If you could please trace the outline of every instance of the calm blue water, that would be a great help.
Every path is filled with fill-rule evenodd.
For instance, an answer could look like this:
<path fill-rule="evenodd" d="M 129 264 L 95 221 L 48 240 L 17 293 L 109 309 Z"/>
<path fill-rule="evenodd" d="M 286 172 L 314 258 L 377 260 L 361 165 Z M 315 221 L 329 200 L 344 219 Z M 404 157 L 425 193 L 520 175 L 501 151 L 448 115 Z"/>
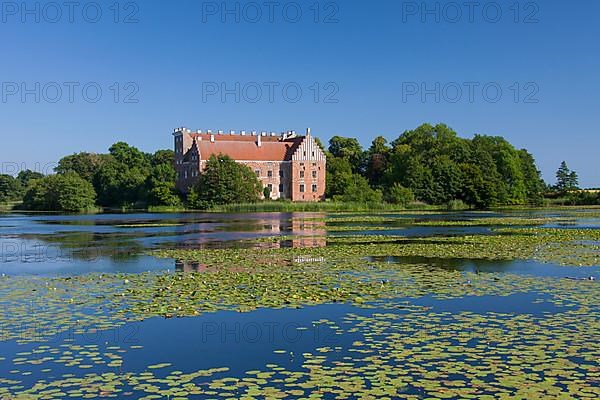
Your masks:
<path fill-rule="evenodd" d="M 408 237 L 425 237 L 459 235 L 490 235 L 493 227 L 423 227 L 411 225 L 416 221 L 457 220 L 488 217 L 500 217 L 506 214 L 468 212 L 440 214 L 401 214 L 389 216 L 397 219 L 396 229 L 382 231 L 368 228 L 377 224 L 353 223 L 362 230 L 329 232 L 323 219 L 326 215 L 321 213 L 198 214 L 112 214 L 83 216 L 0 214 L 0 273 L 10 276 L 69 276 L 93 273 L 139 273 L 147 271 L 177 271 L 186 267 L 174 260 L 153 258 L 147 254 L 149 250 L 179 248 L 197 249 L 256 246 L 244 240 L 273 236 L 291 236 L 398 235 Z M 42 345 L 66 351 L 69 346 L 98 346 L 93 349 L 101 355 L 119 346 L 124 364 L 117 370 L 135 374 L 145 371 L 150 364 L 173 363 L 160 371 L 163 376 L 173 371 L 189 372 L 218 367 L 228 367 L 229 371 L 216 376 L 242 376 L 248 370 L 264 370 L 266 364 L 276 364 L 289 370 L 301 369 L 304 353 L 316 354 L 323 347 L 349 349 L 355 341 L 364 339 L 363 333 L 347 330 L 337 335 L 335 325 L 342 326 L 349 313 L 369 317 L 379 313 L 401 314 L 408 312 L 398 308 L 359 308 L 346 304 L 333 304 L 295 309 L 261 309 L 247 313 L 219 312 L 178 319 L 151 318 L 142 322 L 130 322 L 116 329 L 78 334 L 68 331 L 57 334 L 43 343 L 21 344 L 14 340 L 0 340 L 0 379 L 17 379 L 27 388 L 42 380 L 53 381 L 65 374 L 82 376 L 86 373 L 115 372 L 115 368 L 99 364 L 86 371 L 51 362 L 18 366 L 11 361 L 24 352 L 35 352 Z M 600 267 L 585 268 L 565 267 L 524 260 L 502 261 L 413 257 L 383 257 L 370 259 L 398 265 L 419 264 L 433 274 L 437 269 L 489 274 L 511 274 L 564 279 L 583 279 L 599 275 Z M 485 296 L 442 300 L 429 296 L 416 299 L 404 299 L 413 307 L 421 307 L 431 313 L 501 313 L 506 315 L 542 317 L 572 310 L 547 301 L 548 295 L 532 292 L 499 297 Z M 565 226 L 549 225 L 568 229 L 576 227 L 600 228 L 597 219 L 585 218 Z M 348 351 L 336 351 L 328 358 L 343 361 Z M 175 226 L 125 227 L 133 224 L 167 224 Z M 281 246 L 296 246 L 297 241 L 285 240 Z M 544 218 L 547 214 L 534 212 L 535 216 Z"/>

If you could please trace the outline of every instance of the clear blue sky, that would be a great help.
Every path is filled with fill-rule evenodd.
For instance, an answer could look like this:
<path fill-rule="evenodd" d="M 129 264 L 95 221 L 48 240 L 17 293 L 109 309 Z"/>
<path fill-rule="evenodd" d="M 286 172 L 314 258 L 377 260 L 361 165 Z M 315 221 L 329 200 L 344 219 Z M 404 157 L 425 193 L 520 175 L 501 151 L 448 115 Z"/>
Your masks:
<path fill-rule="evenodd" d="M 554 172 L 563 159 L 579 173 L 582 186 L 599 186 L 600 110 L 600 0 L 479 1 L 480 5 L 472 9 L 462 1 L 426 1 L 430 14 L 420 3 L 396 0 L 317 2 L 280 0 L 271 16 L 269 2 L 226 2 L 233 14 L 222 14 L 221 1 L 120 1 L 118 16 L 111 0 L 92 3 L 81 0 L 74 10 L 56 3 L 28 1 L 26 10 L 20 3 L 2 2 L 0 33 L 2 97 L 0 101 L 0 160 L 6 173 L 15 163 L 33 169 L 80 150 L 102 152 L 121 139 L 146 151 L 172 147 L 172 128 L 184 125 L 192 129 L 278 131 L 310 127 L 325 141 L 334 135 L 357 137 L 366 147 L 377 134 L 392 139 L 424 122 L 446 123 L 466 138 L 476 133 L 502 136 L 533 153 L 547 180 L 554 182 Z M 233 95 L 210 94 L 223 83 L 234 92 L 239 81 L 239 103 Z M 471 102 L 467 82 L 476 82 Z M 422 97 L 420 93 L 422 83 L 432 92 Z M 498 101 L 492 103 L 497 87 L 503 91 Z M 298 87 L 303 90 L 298 102 L 292 102 Z M 96 87 L 102 88 L 102 96 L 94 103 Z M 256 84 L 262 87 L 262 96 L 257 99 Z M 463 89 L 462 97 L 457 100 L 457 85 Z M 102 16 L 97 17 L 96 3 L 101 5 Z M 119 83 L 119 97 L 115 99 L 115 83 Z M 260 5 L 262 15 L 257 16 L 254 5 Z M 269 88 L 275 82 L 272 102 Z M 82 91 L 87 83 L 87 99 Z"/>

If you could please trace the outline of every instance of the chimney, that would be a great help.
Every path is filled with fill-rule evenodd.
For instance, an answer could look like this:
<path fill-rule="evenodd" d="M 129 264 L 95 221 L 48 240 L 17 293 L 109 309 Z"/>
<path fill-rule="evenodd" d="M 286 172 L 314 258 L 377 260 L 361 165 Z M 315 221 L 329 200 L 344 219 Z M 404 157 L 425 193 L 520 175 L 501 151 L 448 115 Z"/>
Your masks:
<path fill-rule="evenodd" d="M 216 135 L 212 134 L 211 133 L 210 138 L 211 143 L 214 143 L 215 141 L 215 136 Z"/>
<path fill-rule="evenodd" d="M 246 131 L 244 130 L 241 131 L 241 136 L 245 136 L 246 135 Z"/>
<path fill-rule="evenodd" d="M 311 128 L 307 128 L 306 135 L 308 137 L 312 136 L 311 135 Z"/>
<path fill-rule="evenodd" d="M 258 135 L 257 138 L 257 145 L 258 147 L 262 147 L 262 138 L 261 140 L 262 136 L 260 135 Z"/>

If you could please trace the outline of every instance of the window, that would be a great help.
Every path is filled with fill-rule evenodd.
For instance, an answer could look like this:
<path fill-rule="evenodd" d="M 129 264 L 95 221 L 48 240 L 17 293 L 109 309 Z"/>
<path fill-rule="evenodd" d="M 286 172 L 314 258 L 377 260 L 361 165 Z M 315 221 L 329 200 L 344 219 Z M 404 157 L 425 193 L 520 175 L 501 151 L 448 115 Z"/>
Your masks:
<path fill-rule="evenodd" d="M 317 167 L 317 163 L 312 163 L 313 168 L 314 167 Z"/>
<path fill-rule="evenodd" d="M 273 185 L 272 184 L 268 184 L 269 193 L 272 193 L 273 187 Z"/>
<path fill-rule="evenodd" d="M 300 178 L 304 178 L 305 176 L 305 172 L 304 171 L 300 171 Z"/>
<path fill-rule="evenodd" d="M 301 184 L 300 187 L 300 192 L 303 193 L 305 192 L 305 185 Z"/>
<path fill-rule="evenodd" d="M 273 177 L 273 171 L 269 170 L 267 173 L 267 175 L 269 178 Z"/>
<path fill-rule="evenodd" d="M 315 193 L 317 192 L 317 188 L 318 189 L 316 184 L 313 184 L 312 187 L 312 192 Z"/>
<path fill-rule="evenodd" d="M 255 170 L 255 173 L 258 178 L 260 175 L 260 170 Z"/>
<path fill-rule="evenodd" d="M 282 178 L 284 177 L 284 174 L 283 170 L 279 170 L 279 177 Z"/>
<path fill-rule="evenodd" d="M 312 177 L 313 179 L 317 179 L 317 171 L 312 171 Z"/>
<path fill-rule="evenodd" d="M 281 184 L 279 186 L 279 193 L 283 193 L 284 191 L 284 186 L 285 185 Z"/>
<path fill-rule="evenodd" d="M 187 179 L 188 178 L 188 174 L 187 170 L 185 171 L 184 172 L 184 178 Z"/>
<path fill-rule="evenodd" d="M 315 152 L 312 152 L 312 156 L 314 159 L 315 155 Z"/>

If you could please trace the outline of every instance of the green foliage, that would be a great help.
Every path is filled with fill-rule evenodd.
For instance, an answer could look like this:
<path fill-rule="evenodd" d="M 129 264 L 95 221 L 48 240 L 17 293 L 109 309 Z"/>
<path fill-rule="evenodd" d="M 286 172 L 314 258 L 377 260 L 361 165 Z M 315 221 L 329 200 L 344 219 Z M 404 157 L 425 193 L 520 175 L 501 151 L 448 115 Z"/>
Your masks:
<path fill-rule="evenodd" d="M 21 197 L 22 193 L 22 189 L 20 181 L 9 175 L 3 174 L 0 177 L 0 203 L 4 203 L 13 201 L 17 200 Z"/>
<path fill-rule="evenodd" d="M 17 179 L 20 183 L 23 188 L 26 188 L 32 180 L 44 178 L 44 175 L 38 172 L 36 172 L 32 171 L 28 169 L 26 170 L 20 171 L 17 176 Z"/>
<path fill-rule="evenodd" d="M 356 138 L 348 138 L 337 136 L 333 136 L 329 142 L 329 153 L 334 157 L 348 160 L 350 164 L 351 168 L 354 173 L 363 173 L 364 171 L 365 155 L 360 144 Z"/>
<path fill-rule="evenodd" d="M 365 203 L 351 202 L 351 203 L 335 201 L 315 202 L 303 202 L 281 201 L 272 201 L 258 202 L 246 204 L 231 204 L 214 206 L 210 208 L 211 212 L 235 213 L 252 212 L 371 212 L 375 210 L 380 211 L 398 211 L 404 208 L 396 205 L 392 205 L 387 203 Z M 426 209 L 434 209 L 427 205 Z M 174 210 L 178 212 L 183 210 Z"/>
<path fill-rule="evenodd" d="M 460 138 L 452 129 L 442 124 L 434 125 L 424 124 L 414 130 L 405 132 L 388 146 L 384 137 L 376 137 L 365 153 L 356 139 L 336 136 L 330 140 L 327 170 L 327 198 L 356 198 L 357 194 L 356 173 L 367 178 L 371 188 L 381 188 L 386 194 L 386 201 L 404 201 L 401 188 L 409 189 L 417 200 L 436 205 L 445 205 L 454 200 L 460 200 L 462 204 L 480 209 L 503 205 L 540 204 L 545 187 L 532 155 L 525 150 L 518 150 L 501 137 L 477 135 L 471 140 Z M 567 178 L 573 178 L 570 171 Z M 367 198 L 373 192 L 367 192 Z"/>
<path fill-rule="evenodd" d="M 100 204 L 104 206 L 119 206 L 134 205 L 137 203 L 145 203 L 145 196 L 147 192 L 146 182 L 148 178 L 148 172 L 150 168 L 149 156 L 144 154 L 136 148 L 121 142 L 112 145 L 109 149 L 109 155 L 101 166 L 94 180 L 94 185 L 98 193 Z"/>
<path fill-rule="evenodd" d="M 569 169 L 567 164 L 564 160 L 558 169 L 556 174 L 557 182 L 555 186 L 556 190 L 562 193 L 578 189 L 578 176 L 576 172 Z"/>
<path fill-rule="evenodd" d="M 183 205 L 176 188 L 176 173 L 174 167 L 174 152 L 171 150 L 159 150 L 152 156 L 150 173 L 146 182 L 146 186 L 148 191 L 148 203 L 152 206 L 168 206 L 175 207 Z"/>
<path fill-rule="evenodd" d="M 197 184 L 192 188 L 191 192 L 188 196 L 188 206 L 195 209 L 207 209 L 213 206 L 234 203 L 252 203 L 258 201 L 262 192 L 262 186 L 255 174 L 248 166 L 237 163 L 229 157 L 224 155 L 213 156 L 207 162 L 204 170 L 200 176 Z"/>
<path fill-rule="evenodd" d="M 152 206 L 157 206 L 178 207 L 182 205 L 181 199 L 177 194 L 172 184 L 165 182 L 159 182 L 153 186 L 148 194 L 148 203 Z"/>
<path fill-rule="evenodd" d="M 59 160 L 58 166 L 55 168 L 55 172 L 59 174 L 64 174 L 70 171 L 78 174 L 82 178 L 89 182 L 91 182 L 103 163 L 105 159 L 102 155 L 90 153 L 82 152 L 80 153 L 67 156 Z"/>
<path fill-rule="evenodd" d="M 562 196 L 551 200 L 551 204 L 556 205 L 581 206 L 587 206 L 600 205 L 600 192 L 587 191 L 579 190 L 574 190 L 562 194 Z"/>
<path fill-rule="evenodd" d="M 326 190 L 326 198 L 333 198 L 338 195 L 342 195 L 350 184 L 353 178 L 353 174 L 351 164 L 347 159 L 330 156 L 327 160 Z"/>
<path fill-rule="evenodd" d="M 537 205 L 541 204 L 543 200 L 543 194 L 546 188 L 546 184 L 541 178 L 541 174 L 536 165 L 534 157 L 525 149 L 520 149 L 519 154 L 521 164 L 521 168 L 525 185 L 525 192 L 526 198 L 534 204 Z"/>
<path fill-rule="evenodd" d="M 404 132 L 399 138 L 392 142 L 392 149 L 389 153 L 389 166 L 385 174 L 385 182 L 389 185 L 399 182 L 402 186 L 412 189 L 418 199 L 431 204 L 446 204 L 453 200 L 460 200 L 469 205 L 479 208 L 487 208 L 498 205 L 514 205 L 540 201 L 544 185 L 532 156 L 525 150 L 517 150 L 503 138 L 477 135 L 471 140 L 461 138 L 446 125 L 441 124 L 434 126 L 425 124 L 412 131 Z"/>
<path fill-rule="evenodd" d="M 354 174 L 350 182 L 341 195 L 334 196 L 334 201 L 364 203 L 381 203 L 383 200 L 383 193 L 379 190 L 375 190 L 370 187 L 367 179 L 360 175 Z"/>
<path fill-rule="evenodd" d="M 414 193 L 409 189 L 404 187 L 398 183 L 394 183 L 389 189 L 385 195 L 385 199 L 388 203 L 400 205 L 403 207 L 407 206 L 415 200 Z"/>
<path fill-rule="evenodd" d="M 102 165 L 94 179 L 94 185 L 97 189 L 100 204 L 104 206 L 121 206 L 132 205 L 142 199 L 145 193 L 145 184 L 147 177 L 148 166 L 139 166 L 120 162 L 118 159 L 111 155 Z"/>
<path fill-rule="evenodd" d="M 455 200 L 451 200 L 446 204 L 446 208 L 451 211 L 456 211 L 465 210 L 469 208 L 469 206 L 461 200 L 453 199 Z"/>
<path fill-rule="evenodd" d="M 93 185 L 95 190 L 98 194 L 98 204 L 105 207 L 121 207 L 128 206 L 143 207 L 148 205 L 158 206 L 181 207 L 181 200 L 175 186 L 176 182 L 176 174 L 174 168 L 174 153 L 170 150 L 159 150 L 153 155 L 144 153 L 136 148 L 120 141 L 111 146 L 108 154 L 96 154 L 84 152 L 67 156 L 61 159 L 55 171 L 59 174 L 75 173 L 85 180 Z"/>
<path fill-rule="evenodd" d="M 271 189 L 267 186 L 263 188 L 263 195 L 264 199 L 268 199 L 267 200 L 271 198 Z"/>
<path fill-rule="evenodd" d="M 366 167 L 366 176 L 372 186 L 382 186 L 386 170 L 389 168 L 389 155 L 390 149 L 385 138 L 381 136 L 374 139 L 371 146 L 367 152 L 366 159 L 367 164 Z"/>
<path fill-rule="evenodd" d="M 41 211 L 55 211 L 74 212 L 93 209 L 95 206 L 96 194 L 92 185 L 77 174 L 73 172 L 68 172 L 61 175 L 50 175 L 43 178 L 32 181 L 27 189 L 23 200 L 23 204 L 26 209 Z"/>

